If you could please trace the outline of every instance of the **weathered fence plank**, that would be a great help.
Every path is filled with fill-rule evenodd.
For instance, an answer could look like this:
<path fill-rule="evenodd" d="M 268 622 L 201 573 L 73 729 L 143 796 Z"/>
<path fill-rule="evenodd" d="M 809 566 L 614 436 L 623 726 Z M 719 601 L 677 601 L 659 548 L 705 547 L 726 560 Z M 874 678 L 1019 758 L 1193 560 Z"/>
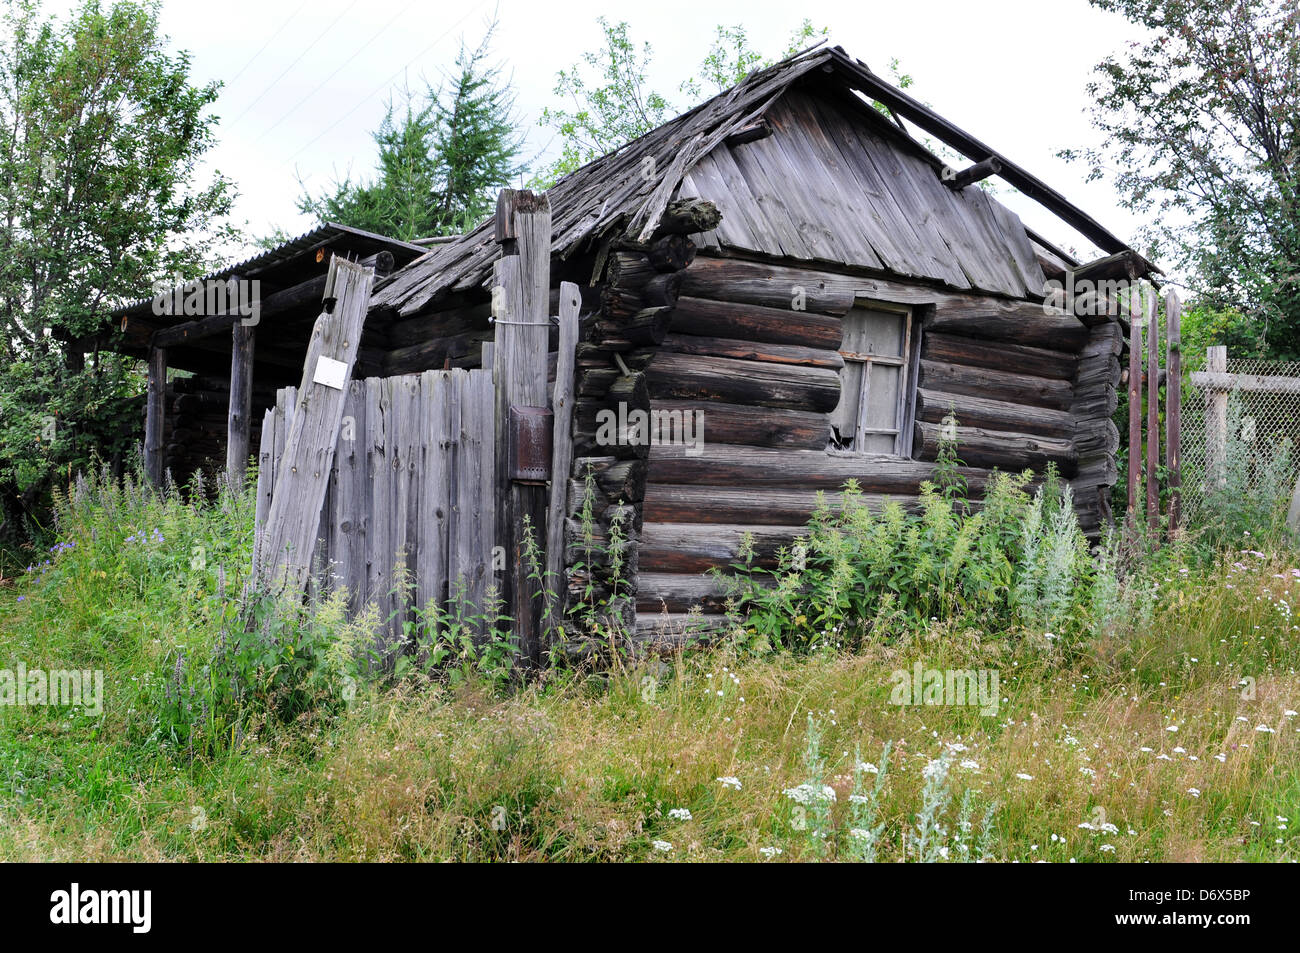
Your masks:
<path fill-rule="evenodd" d="M 1149 532 L 1159 534 L 1159 489 L 1158 474 L 1160 437 L 1159 432 L 1159 324 L 1157 317 L 1157 302 L 1155 289 L 1148 286 L 1144 302 L 1144 321 L 1147 331 L 1147 380 L 1146 489 L 1146 516 Z"/>
<path fill-rule="evenodd" d="M 1213 346 L 1207 348 L 1206 368 L 1209 375 L 1220 375 L 1226 386 L 1214 387 L 1206 391 L 1206 424 L 1207 458 L 1206 476 L 1209 483 L 1215 486 L 1222 485 L 1225 477 L 1226 455 L 1228 393 L 1232 386 L 1231 378 L 1227 374 L 1227 346 Z"/>
<path fill-rule="evenodd" d="M 262 563 L 256 567 L 255 579 L 262 588 L 304 591 L 343 413 L 343 398 L 359 346 L 362 325 L 369 303 L 373 271 L 335 257 L 331 259 L 324 299 L 336 302 L 318 317 L 308 349 L 298 404 L 288 429 L 267 520 L 265 542 L 261 550 Z"/>
<path fill-rule="evenodd" d="M 505 254 L 494 265 L 495 340 L 494 361 L 496 460 L 497 513 L 496 520 L 498 542 L 505 547 L 506 565 L 501 592 L 513 615 L 512 629 L 523 665 L 538 665 L 541 657 L 541 619 L 540 580 L 531 580 L 525 533 L 531 533 L 534 545 L 541 550 L 547 500 L 544 483 L 510 479 L 509 462 L 512 440 L 510 407 L 545 407 L 549 327 L 549 282 L 551 215 L 546 197 L 504 189 L 498 199 L 497 235 Z"/>
<path fill-rule="evenodd" d="M 1181 514 L 1181 305 L 1178 294 L 1170 288 L 1166 294 L 1166 436 L 1165 456 L 1169 496 L 1169 532 L 1174 532 L 1179 526 Z"/>
<path fill-rule="evenodd" d="M 1135 287 L 1130 293 L 1130 306 L 1129 310 L 1130 328 L 1128 382 L 1128 402 L 1129 432 L 1126 488 L 1127 492 L 1127 524 L 1130 532 L 1135 528 L 1139 497 L 1138 492 L 1142 464 L 1141 401 L 1142 359 L 1142 312 L 1140 291 Z"/>
<path fill-rule="evenodd" d="M 564 523 L 567 510 L 566 493 L 573 455 L 572 425 L 575 396 L 574 389 L 576 352 L 579 330 L 580 293 L 577 284 L 562 282 L 560 290 L 559 313 L 559 338 L 556 375 L 552 401 L 553 433 L 551 485 L 547 521 L 545 588 L 547 593 L 545 625 L 552 626 L 557 622 L 562 584 Z"/>

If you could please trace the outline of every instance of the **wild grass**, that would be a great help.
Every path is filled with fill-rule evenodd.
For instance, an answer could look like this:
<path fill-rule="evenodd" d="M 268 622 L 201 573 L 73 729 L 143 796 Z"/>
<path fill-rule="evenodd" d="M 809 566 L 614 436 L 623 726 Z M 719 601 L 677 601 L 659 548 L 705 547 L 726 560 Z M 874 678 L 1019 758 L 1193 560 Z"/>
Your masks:
<path fill-rule="evenodd" d="M 13 586 L 0 588 L 0 667 L 103 668 L 104 712 L 98 718 L 74 709 L 0 707 L 0 858 L 13 860 L 132 859 L 420 860 L 1079 861 L 1297 860 L 1300 848 L 1290 830 L 1299 810 L 1300 634 L 1292 609 L 1300 592 L 1300 566 L 1287 550 L 1223 550 L 1209 568 L 1188 545 L 1167 547 L 1124 578 L 1079 590 L 1069 603 L 1087 621 L 1057 632 L 1015 600 L 1018 559 L 992 612 L 948 611 L 942 600 L 878 637 L 762 651 L 741 638 L 660 659 L 614 657 L 608 669 L 558 669 L 539 682 L 507 688 L 458 660 L 459 678 L 368 676 L 363 652 L 348 692 L 339 648 L 366 636 L 323 603 L 305 620 L 247 616 L 239 598 L 250 553 L 249 497 L 227 494 L 206 506 L 127 485 L 86 484 L 61 505 L 60 543 Z M 894 671 L 924 669 L 995 670 L 1001 692 L 996 714 L 970 706 L 893 704 Z M 268 658 L 236 652 L 250 667 L 213 666 L 225 640 L 248 631 L 249 618 L 279 620 L 280 648 Z M 184 709 L 168 709 L 167 683 L 181 657 L 196 700 Z M 312 662 L 291 678 L 287 664 L 307 643 Z M 1056 538 L 1049 518 L 1042 533 L 1021 525 L 1018 540 Z M 237 698 L 212 691 L 214 671 L 224 672 Z M 1051 602 L 1039 574 L 1035 599 Z M 1058 565 L 1048 546 L 1037 565 Z"/>

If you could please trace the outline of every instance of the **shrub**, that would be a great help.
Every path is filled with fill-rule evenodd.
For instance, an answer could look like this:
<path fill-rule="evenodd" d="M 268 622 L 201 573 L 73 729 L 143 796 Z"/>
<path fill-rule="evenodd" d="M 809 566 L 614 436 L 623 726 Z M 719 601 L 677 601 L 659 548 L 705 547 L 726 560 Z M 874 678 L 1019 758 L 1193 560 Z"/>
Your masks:
<path fill-rule="evenodd" d="M 775 569 L 756 566 L 752 545 L 747 539 L 730 579 L 732 609 L 747 638 L 760 646 L 774 643 L 801 649 L 925 629 L 936 619 L 988 628 L 1029 627 L 1076 631 L 1088 626 L 1087 605 L 1099 576 L 1077 522 L 1069 489 L 1063 489 L 1053 473 L 1031 494 L 1028 489 L 1032 474 L 996 474 L 977 509 L 949 484 L 923 483 L 917 509 L 911 513 L 892 500 L 877 513 L 869 510 L 855 481 L 850 481 L 834 506 L 821 497 L 804 536 L 778 552 Z"/>

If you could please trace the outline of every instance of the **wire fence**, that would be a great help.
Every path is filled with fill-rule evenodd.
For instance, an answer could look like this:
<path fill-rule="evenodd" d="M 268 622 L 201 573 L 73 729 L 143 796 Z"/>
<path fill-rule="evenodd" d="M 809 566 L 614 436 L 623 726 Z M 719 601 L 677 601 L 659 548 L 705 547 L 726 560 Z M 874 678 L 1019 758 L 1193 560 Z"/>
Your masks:
<path fill-rule="evenodd" d="M 1300 474 L 1300 455 L 1294 451 L 1300 443 L 1300 362 L 1279 362 L 1221 357 L 1217 364 L 1211 354 L 1199 372 L 1192 372 L 1183 403 L 1182 459 L 1184 512 L 1194 516 L 1205 503 L 1214 478 L 1243 492 L 1267 495 L 1271 502 L 1290 496 Z"/>

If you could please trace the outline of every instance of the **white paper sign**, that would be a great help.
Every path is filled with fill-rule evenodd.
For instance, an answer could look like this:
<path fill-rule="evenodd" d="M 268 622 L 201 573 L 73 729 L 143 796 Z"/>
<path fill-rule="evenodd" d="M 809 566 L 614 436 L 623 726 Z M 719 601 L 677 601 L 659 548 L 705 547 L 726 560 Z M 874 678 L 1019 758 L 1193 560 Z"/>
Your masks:
<path fill-rule="evenodd" d="M 346 364 L 342 362 L 323 356 L 318 358 L 312 381 L 339 390 L 343 388 L 347 370 Z"/>

